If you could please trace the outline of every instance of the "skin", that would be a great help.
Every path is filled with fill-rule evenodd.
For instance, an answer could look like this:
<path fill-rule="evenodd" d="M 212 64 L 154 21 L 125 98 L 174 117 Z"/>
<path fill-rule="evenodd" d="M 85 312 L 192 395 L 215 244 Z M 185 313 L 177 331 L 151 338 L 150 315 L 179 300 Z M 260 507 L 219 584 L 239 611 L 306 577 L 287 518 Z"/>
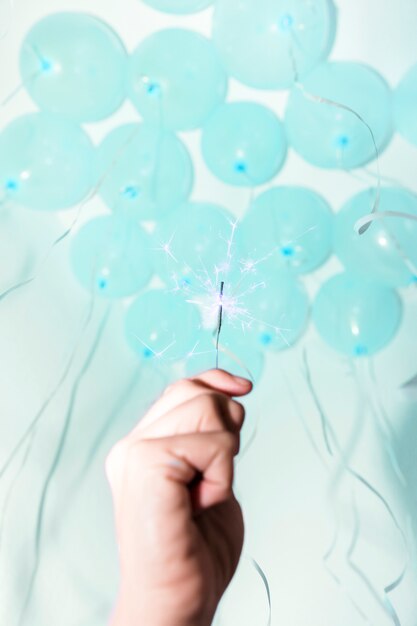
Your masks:
<path fill-rule="evenodd" d="M 241 554 L 244 532 L 242 512 L 233 492 L 233 460 L 239 449 L 240 432 L 244 418 L 244 407 L 233 398 L 245 395 L 251 391 L 251 382 L 219 370 L 212 370 L 198 377 L 181 381 L 171 385 L 130 434 L 113 447 L 106 462 L 106 470 L 112 493 L 120 562 L 121 580 L 118 598 L 110 626 L 209 626 L 212 622 L 217 605 L 234 574 Z"/>

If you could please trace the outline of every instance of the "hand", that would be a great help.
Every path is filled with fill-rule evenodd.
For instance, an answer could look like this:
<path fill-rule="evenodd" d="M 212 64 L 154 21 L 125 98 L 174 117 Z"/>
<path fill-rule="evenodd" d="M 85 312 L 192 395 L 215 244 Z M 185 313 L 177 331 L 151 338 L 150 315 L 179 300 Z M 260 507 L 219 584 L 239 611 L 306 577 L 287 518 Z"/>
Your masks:
<path fill-rule="evenodd" d="M 244 529 L 241 509 L 233 494 L 233 460 L 239 449 L 240 430 L 244 419 L 244 408 L 232 396 L 244 396 L 251 391 L 251 383 L 220 370 L 213 370 L 193 379 L 181 381 L 170 386 L 133 431 L 113 448 L 107 460 L 106 469 L 113 496 L 120 559 L 121 581 L 119 595 L 111 626 L 205 626 L 211 624 L 218 603 L 235 572 L 242 549 Z"/>

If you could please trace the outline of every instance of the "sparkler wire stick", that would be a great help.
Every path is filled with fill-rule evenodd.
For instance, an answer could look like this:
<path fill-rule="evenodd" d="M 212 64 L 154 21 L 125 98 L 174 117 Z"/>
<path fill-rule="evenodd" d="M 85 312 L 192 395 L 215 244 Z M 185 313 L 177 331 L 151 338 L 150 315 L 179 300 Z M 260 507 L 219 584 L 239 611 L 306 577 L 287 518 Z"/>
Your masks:
<path fill-rule="evenodd" d="M 219 310 L 217 330 L 216 339 L 216 370 L 219 366 L 219 344 L 222 327 L 223 319 L 223 303 L 224 285 L 224 281 L 222 281 L 220 286 L 219 299 Z"/>

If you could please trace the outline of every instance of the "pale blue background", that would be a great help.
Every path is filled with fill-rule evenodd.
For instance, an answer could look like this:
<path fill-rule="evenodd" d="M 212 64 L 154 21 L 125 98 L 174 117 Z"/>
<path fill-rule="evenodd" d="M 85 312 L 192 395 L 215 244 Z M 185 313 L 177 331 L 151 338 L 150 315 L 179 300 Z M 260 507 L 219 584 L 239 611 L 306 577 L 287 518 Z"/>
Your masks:
<path fill-rule="evenodd" d="M 412 545 L 417 526 L 417 401 L 404 396 L 398 386 L 417 372 L 417 292 L 404 292 L 405 320 L 396 340 L 374 360 L 378 384 L 373 393 L 366 361 L 357 366 L 363 394 L 350 375 L 349 363 L 324 346 L 312 328 L 297 348 L 268 360 L 266 373 L 249 403 L 246 439 L 258 421 L 258 437 L 237 470 L 237 489 L 245 509 L 247 528 L 245 552 L 258 560 L 268 577 L 272 594 L 273 626 L 358 626 L 363 623 L 343 590 L 336 585 L 323 566 L 322 557 L 332 538 L 333 511 L 325 499 L 330 476 L 320 465 L 302 427 L 298 413 L 303 413 L 324 456 L 318 415 L 302 375 L 301 348 L 307 346 L 317 390 L 329 418 L 343 441 L 348 440 L 356 419 L 363 427 L 353 464 L 386 495 L 405 529 L 409 518 L 410 564 L 403 584 L 391 596 L 404 626 L 417 625 L 417 560 Z M 127 394 L 137 365 L 123 339 L 122 306 L 116 305 L 97 357 L 79 389 L 68 444 L 48 498 L 41 565 L 27 626 L 104 626 L 118 582 L 110 502 L 101 464 L 108 447 L 140 417 L 149 401 L 160 392 L 168 376 L 142 372 L 131 394 Z M 37 281 L 0 304 L 0 456 L 4 458 L 55 383 L 88 306 L 88 298 L 71 277 L 65 243 L 54 254 Z M 35 512 L 40 492 L 69 399 L 70 389 L 88 349 L 105 307 L 98 305 L 69 378 L 42 420 L 30 460 L 14 490 L 0 542 L 0 623 L 15 626 L 32 564 Z M 368 62 L 381 72 L 393 87 L 417 57 L 417 2 L 413 0 L 338 0 L 339 26 L 332 59 Z M 135 0 L 16 0 L 11 31 L 0 43 L 0 98 L 5 96 L 18 84 L 18 44 L 33 21 L 54 10 L 88 10 L 113 24 L 131 51 L 145 34 L 175 24 L 209 33 L 210 9 L 193 17 L 163 16 Z M 28 272 L 31 263 L 40 261 L 52 240 L 71 219 L 71 213 L 55 217 L 14 208 L 0 213 L 0 291 Z M 361 523 L 361 533 L 354 559 L 379 591 L 399 574 L 405 560 L 401 541 L 385 510 L 366 490 L 355 489 Z M 266 624 L 267 606 L 263 583 L 245 558 L 219 615 L 222 626 L 259 626 Z M 330 564 L 374 626 L 386 626 L 392 623 L 347 564 L 345 555 L 352 533 L 351 481 L 343 481 L 336 504 L 343 521 L 340 539 Z M 322 171 L 305 164 L 292 150 L 277 182 L 310 186 L 325 195 L 335 210 L 365 183 L 341 172 Z M 247 206 L 248 192 L 227 187 L 212 177 L 199 159 L 199 132 L 183 135 L 197 162 L 197 177 L 193 200 L 218 202 L 239 215 Z M 417 191 L 417 151 L 397 135 L 381 159 L 381 171 Z M 385 406 L 398 439 L 397 454 L 410 485 L 404 490 L 394 476 L 368 403 L 371 398 Z M 93 468 L 88 474 L 83 465 L 95 435 L 122 397 L 126 400 Z M 248 98 L 265 102 L 282 114 L 286 95 L 255 91 L 231 82 L 229 100 Z M 127 104 L 111 120 L 87 127 L 96 141 L 117 124 L 137 119 L 133 107 Z M 35 108 L 23 91 L 1 113 L 0 127 L 19 114 Z M 334 260 L 307 280 L 312 294 L 323 279 L 338 268 Z M 95 197 L 83 215 L 83 220 L 103 211 L 101 201 Z M 0 483 L 0 495 L 4 497 L 17 466 Z"/>

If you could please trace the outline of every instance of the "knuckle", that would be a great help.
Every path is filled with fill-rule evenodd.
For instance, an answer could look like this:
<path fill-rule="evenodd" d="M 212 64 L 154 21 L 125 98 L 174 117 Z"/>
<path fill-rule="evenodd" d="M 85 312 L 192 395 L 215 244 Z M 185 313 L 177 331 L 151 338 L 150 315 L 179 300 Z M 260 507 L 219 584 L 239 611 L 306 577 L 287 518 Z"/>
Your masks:
<path fill-rule="evenodd" d="M 245 409 L 242 403 L 239 402 L 233 399 L 232 398 L 229 402 L 229 409 L 233 418 L 240 422 L 243 422 L 245 415 Z"/>
<path fill-rule="evenodd" d="M 151 445 L 151 441 L 146 439 L 139 439 L 130 443 L 127 450 L 126 457 L 126 464 L 128 472 L 132 473 L 137 471 L 138 467 L 142 465 L 144 461 L 147 457 L 149 449 Z"/>
<path fill-rule="evenodd" d="M 220 433 L 222 438 L 221 442 L 221 446 L 224 452 L 228 456 L 233 456 L 238 453 L 239 447 L 239 436 L 233 433 L 229 432 Z"/>
<path fill-rule="evenodd" d="M 215 414 L 219 414 L 220 402 L 220 398 L 218 394 L 212 393 L 207 392 L 202 394 L 199 398 L 200 405 L 203 410 L 208 413 Z"/>
<path fill-rule="evenodd" d="M 107 455 L 105 461 L 105 472 L 110 482 L 114 474 L 121 466 L 126 455 L 126 441 L 123 439 L 114 444 Z"/>

